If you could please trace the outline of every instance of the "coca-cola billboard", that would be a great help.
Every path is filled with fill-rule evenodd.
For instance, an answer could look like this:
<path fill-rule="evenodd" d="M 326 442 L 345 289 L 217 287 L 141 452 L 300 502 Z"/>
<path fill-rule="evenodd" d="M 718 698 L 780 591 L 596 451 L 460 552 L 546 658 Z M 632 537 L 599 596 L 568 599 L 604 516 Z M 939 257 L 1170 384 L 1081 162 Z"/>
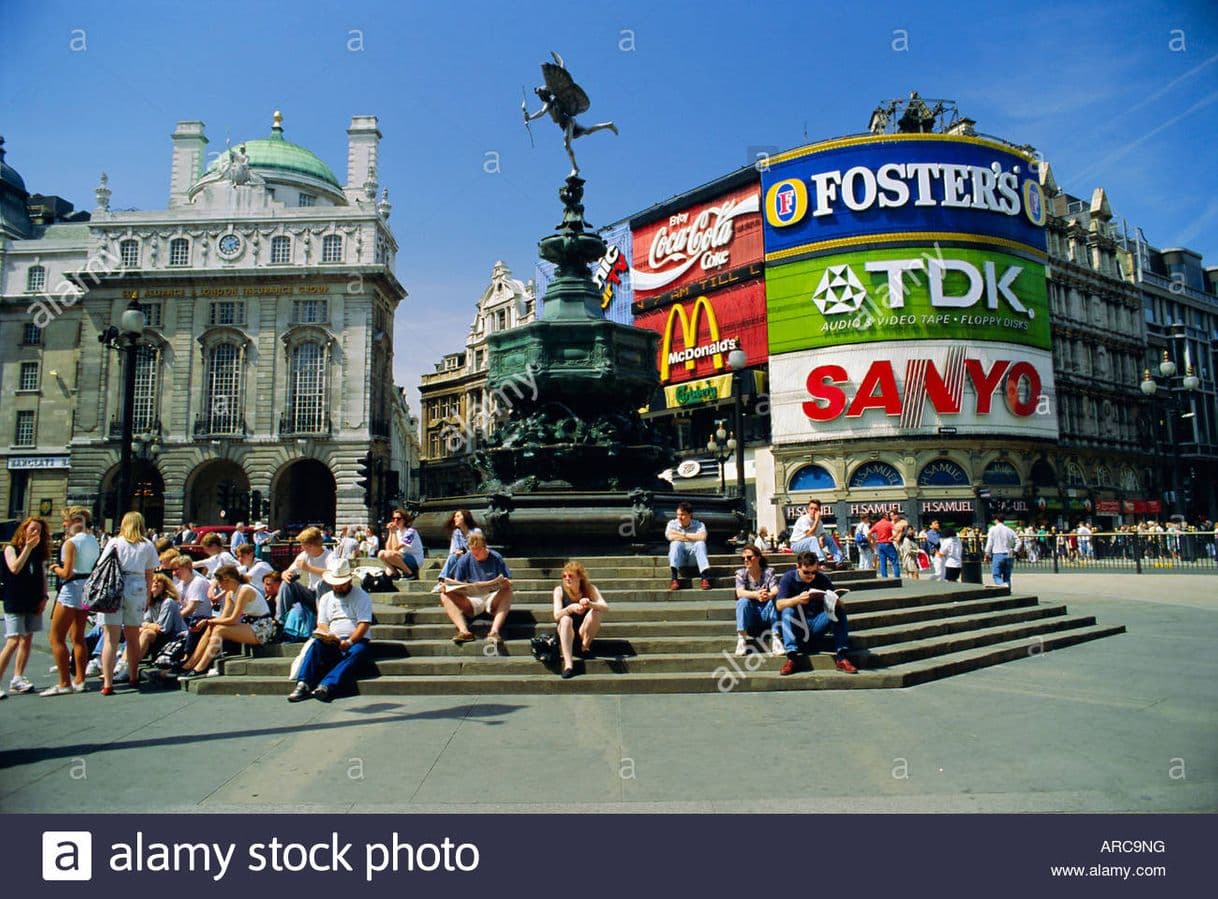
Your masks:
<path fill-rule="evenodd" d="M 710 201 L 696 204 L 633 229 L 633 265 L 630 272 L 635 301 L 653 298 L 690 285 L 734 273 L 746 278 L 760 276 L 764 253 L 759 187 L 754 184 L 728 192 Z"/>

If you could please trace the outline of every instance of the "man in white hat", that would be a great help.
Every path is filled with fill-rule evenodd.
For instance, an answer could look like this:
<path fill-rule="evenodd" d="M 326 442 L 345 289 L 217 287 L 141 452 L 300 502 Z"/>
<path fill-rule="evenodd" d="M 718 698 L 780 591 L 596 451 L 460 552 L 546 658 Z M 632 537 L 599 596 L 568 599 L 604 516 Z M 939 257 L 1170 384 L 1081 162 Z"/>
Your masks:
<path fill-rule="evenodd" d="M 311 696 L 328 703 L 336 693 L 348 691 L 354 682 L 358 669 L 370 650 L 368 635 L 372 620 L 372 602 L 367 593 L 354 583 L 348 559 L 329 558 L 322 579 L 330 589 L 319 596 L 318 603 L 318 621 L 312 643 L 306 651 L 298 670 L 296 686 L 288 698 L 288 702 L 299 702 Z"/>

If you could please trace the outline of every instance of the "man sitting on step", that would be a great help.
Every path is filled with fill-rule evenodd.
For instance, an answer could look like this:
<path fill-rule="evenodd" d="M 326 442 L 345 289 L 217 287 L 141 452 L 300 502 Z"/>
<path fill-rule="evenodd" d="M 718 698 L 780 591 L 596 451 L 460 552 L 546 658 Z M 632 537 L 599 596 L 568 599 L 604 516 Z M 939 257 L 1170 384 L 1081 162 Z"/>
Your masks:
<path fill-rule="evenodd" d="M 711 588 L 709 565 L 706 546 L 707 530 L 702 522 L 692 518 L 692 506 L 687 502 L 682 501 L 677 507 L 677 516 L 666 526 L 666 539 L 670 542 L 669 557 L 672 580 L 669 590 L 680 590 L 680 568 L 684 565 L 697 564 L 701 579 L 701 589 L 706 590 Z"/>
<path fill-rule="evenodd" d="M 329 558 L 322 577 L 330 592 L 322 592 L 317 601 L 318 617 L 312 643 L 306 651 L 298 670 L 296 687 L 288 698 L 288 702 L 299 702 L 311 696 L 327 703 L 335 694 L 349 690 L 362 662 L 370 651 L 370 643 L 367 637 L 372 621 L 372 602 L 367 593 L 353 582 L 350 564 L 347 559 Z"/>
<path fill-rule="evenodd" d="M 807 657 L 815 639 L 833 627 L 836 653 L 835 668 L 846 673 L 857 673 L 857 668 L 845 657 L 848 650 L 848 627 L 845 607 L 840 598 L 847 590 L 835 591 L 832 581 L 821 569 L 822 561 L 812 551 L 802 551 L 796 558 L 797 568 L 784 574 L 779 583 L 775 609 L 781 614 L 783 645 L 787 653 L 787 660 L 779 673 L 784 676 L 810 668 Z"/>
<path fill-rule="evenodd" d="M 498 647 L 503 643 L 500 633 L 508 614 L 512 598 L 511 572 L 500 554 L 487 546 L 485 536 L 475 529 L 468 534 L 468 552 L 458 558 L 451 571 L 451 576 L 440 579 L 441 603 L 457 631 L 451 640 L 458 645 L 475 639 L 467 622 L 485 612 L 492 616 L 491 628 L 486 641 Z"/>

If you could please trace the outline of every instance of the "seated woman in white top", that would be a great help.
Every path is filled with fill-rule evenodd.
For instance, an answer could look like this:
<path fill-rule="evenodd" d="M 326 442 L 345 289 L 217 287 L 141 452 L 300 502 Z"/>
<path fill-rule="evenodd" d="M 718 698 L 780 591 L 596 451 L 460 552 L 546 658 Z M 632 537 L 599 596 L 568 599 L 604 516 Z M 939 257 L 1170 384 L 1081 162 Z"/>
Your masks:
<path fill-rule="evenodd" d="M 255 560 L 255 546 L 247 543 L 239 545 L 236 552 L 239 570 L 246 575 L 250 584 L 264 596 L 263 577 L 274 570 L 270 564 L 262 560 Z"/>
<path fill-rule="evenodd" d="M 412 518 L 402 509 L 393 509 L 387 533 L 386 548 L 378 553 L 378 558 L 383 561 L 391 576 L 403 576 L 409 578 L 417 578 L 424 558 L 424 552 L 421 535 L 410 525 Z"/>
<path fill-rule="evenodd" d="M 220 654 L 224 640 L 250 645 L 265 645 L 273 635 L 273 618 L 266 600 L 248 582 L 247 577 L 234 566 L 223 566 L 215 571 L 215 579 L 225 592 L 225 603 L 221 614 L 204 622 L 205 631 L 190 659 L 186 663 L 182 677 L 192 677 L 206 674 L 214 658 Z"/>
<path fill-rule="evenodd" d="M 553 591 L 553 617 L 556 622 L 563 662 L 562 678 L 567 679 L 574 676 L 573 646 L 575 635 L 579 634 L 582 654 L 590 654 L 593 641 L 600 629 L 602 614 L 608 611 L 608 605 L 598 589 L 590 583 L 587 573 L 582 564 L 576 561 L 569 561 L 564 567 L 562 573 L 562 584 Z"/>

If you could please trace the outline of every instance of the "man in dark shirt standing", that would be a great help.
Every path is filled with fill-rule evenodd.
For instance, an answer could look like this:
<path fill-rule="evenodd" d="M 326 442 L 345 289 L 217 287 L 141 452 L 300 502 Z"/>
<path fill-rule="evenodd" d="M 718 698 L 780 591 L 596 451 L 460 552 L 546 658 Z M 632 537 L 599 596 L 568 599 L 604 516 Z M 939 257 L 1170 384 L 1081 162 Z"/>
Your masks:
<path fill-rule="evenodd" d="M 783 645 L 788 657 L 779 674 L 785 676 L 809 668 L 807 653 L 814 639 L 833 627 L 836 653 L 835 668 L 846 673 L 858 673 L 846 656 L 848 649 L 848 627 L 845 609 L 829 578 L 821 569 L 821 561 L 813 552 L 800 552 L 797 557 L 797 569 L 784 574 L 779 583 L 776 608 L 781 614 Z"/>

